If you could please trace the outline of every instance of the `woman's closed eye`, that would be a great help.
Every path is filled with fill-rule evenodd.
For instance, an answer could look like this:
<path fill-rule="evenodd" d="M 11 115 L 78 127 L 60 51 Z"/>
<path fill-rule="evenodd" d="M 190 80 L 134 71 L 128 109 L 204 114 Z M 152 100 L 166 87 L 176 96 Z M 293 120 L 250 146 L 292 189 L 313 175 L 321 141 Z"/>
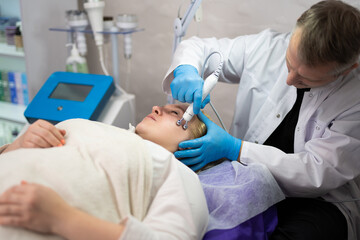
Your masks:
<path fill-rule="evenodd" d="M 171 113 L 176 115 L 177 116 L 180 114 L 176 111 L 172 110 Z"/>
<path fill-rule="evenodd" d="M 185 108 L 188 106 L 180 107 L 179 105 L 173 104 L 175 105 L 166 105 L 164 108 L 164 112 L 165 110 L 167 114 L 178 117 L 183 114 L 184 114 L 185 110 L 183 108 Z"/>

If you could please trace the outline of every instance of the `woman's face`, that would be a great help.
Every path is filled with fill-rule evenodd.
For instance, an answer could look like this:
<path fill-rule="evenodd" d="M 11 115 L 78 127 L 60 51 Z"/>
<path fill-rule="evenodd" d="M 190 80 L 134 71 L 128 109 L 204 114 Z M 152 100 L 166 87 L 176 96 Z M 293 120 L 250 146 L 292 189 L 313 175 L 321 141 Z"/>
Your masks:
<path fill-rule="evenodd" d="M 191 139 L 191 134 L 189 130 L 185 130 L 181 127 L 183 126 L 179 126 L 175 123 L 180 119 L 181 119 L 189 104 L 171 104 L 173 105 L 158 106 L 154 106 L 151 113 L 142 120 L 136 127 L 135 132 L 140 136 L 145 139 L 156 143 L 162 146 L 171 152 L 175 152 L 178 148 L 178 144 L 183 141 Z M 195 116 L 190 122 L 189 125 L 197 119 Z"/>

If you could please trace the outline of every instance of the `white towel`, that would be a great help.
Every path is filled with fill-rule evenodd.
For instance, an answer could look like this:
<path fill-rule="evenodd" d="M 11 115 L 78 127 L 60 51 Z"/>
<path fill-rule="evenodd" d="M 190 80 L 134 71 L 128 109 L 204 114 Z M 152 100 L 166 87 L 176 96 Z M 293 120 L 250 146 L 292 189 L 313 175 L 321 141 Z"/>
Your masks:
<path fill-rule="evenodd" d="M 116 223 L 129 214 L 142 221 L 146 215 L 155 191 L 152 187 L 153 168 L 152 160 L 144 141 L 139 136 L 126 130 L 96 122 L 80 119 L 75 119 L 58 123 L 58 127 L 67 131 L 65 138 L 66 146 L 43 149 L 21 149 L 0 155 L 0 193 L 23 180 L 30 182 L 42 184 L 50 187 L 58 193 L 71 205 L 99 218 Z M 58 237 L 43 235 L 21 229 L 14 229 L 7 227 L 0 227 L 0 239 L 12 240 L 17 239 L 35 240 L 46 239 L 62 239 Z"/>

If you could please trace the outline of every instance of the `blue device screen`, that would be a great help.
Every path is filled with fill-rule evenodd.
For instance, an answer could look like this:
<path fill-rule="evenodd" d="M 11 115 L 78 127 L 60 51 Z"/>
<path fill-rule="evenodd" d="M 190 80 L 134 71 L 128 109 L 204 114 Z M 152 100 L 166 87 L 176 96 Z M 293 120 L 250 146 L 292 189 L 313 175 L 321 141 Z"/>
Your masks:
<path fill-rule="evenodd" d="M 94 86 L 88 85 L 73 84 L 65 83 L 59 83 L 49 97 L 49 98 L 60 99 L 84 102 L 89 93 L 93 87 Z"/>
<path fill-rule="evenodd" d="M 115 89 L 115 85 L 111 76 L 78 73 L 62 72 L 54 72 L 47 80 L 25 110 L 24 114 L 28 121 L 31 123 L 39 119 L 43 119 L 55 123 L 73 118 L 82 118 L 96 120 L 107 102 L 110 98 Z"/>

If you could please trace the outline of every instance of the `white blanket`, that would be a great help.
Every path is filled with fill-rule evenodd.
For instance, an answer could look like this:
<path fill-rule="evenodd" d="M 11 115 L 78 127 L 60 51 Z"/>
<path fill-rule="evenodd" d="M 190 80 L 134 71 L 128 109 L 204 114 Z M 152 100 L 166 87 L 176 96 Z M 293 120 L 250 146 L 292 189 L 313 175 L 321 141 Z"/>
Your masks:
<path fill-rule="evenodd" d="M 34 183 L 42 184 L 50 187 L 58 193 L 71 205 L 102 219 L 116 223 L 130 214 L 141 221 L 145 217 L 155 192 L 152 186 L 153 169 L 151 157 L 143 140 L 135 134 L 125 130 L 100 123 L 78 119 L 61 122 L 58 127 L 67 131 L 65 138 L 66 142 L 65 146 L 45 149 L 21 149 L 0 155 L 0 193 L 23 180 Z M 16 229 L 0 226 L 0 238 L 9 240 L 16 239 L 36 240 L 45 239 L 62 239 L 55 236 L 47 236 L 21 229 Z"/>

